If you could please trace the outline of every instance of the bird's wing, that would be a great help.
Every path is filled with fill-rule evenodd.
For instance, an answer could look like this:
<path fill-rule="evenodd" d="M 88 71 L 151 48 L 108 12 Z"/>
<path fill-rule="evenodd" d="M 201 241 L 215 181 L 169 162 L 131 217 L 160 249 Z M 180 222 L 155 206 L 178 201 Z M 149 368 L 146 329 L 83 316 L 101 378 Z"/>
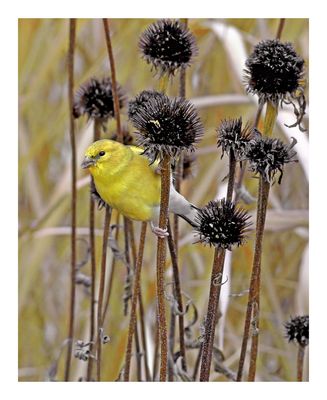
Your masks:
<path fill-rule="evenodd" d="M 143 157 L 149 160 L 149 165 L 151 168 L 155 173 L 159 173 L 159 169 L 158 168 L 159 164 L 159 160 L 155 160 L 152 164 L 151 162 L 152 160 L 148 157 L 146 153 L 144 155 L 144 149 L 141 149 L 143 148 L 132 145 L 128 147 L 132 150 L 132 152 L 135 154 Z"/>

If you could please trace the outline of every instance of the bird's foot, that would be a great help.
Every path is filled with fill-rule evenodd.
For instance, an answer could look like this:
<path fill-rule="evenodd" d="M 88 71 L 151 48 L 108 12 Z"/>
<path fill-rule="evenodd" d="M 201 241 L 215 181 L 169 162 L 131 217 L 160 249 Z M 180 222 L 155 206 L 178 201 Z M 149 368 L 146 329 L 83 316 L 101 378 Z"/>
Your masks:
<path fill-rule="evenodd" d="M 167 229 L 163 229 L 158 226 L 155 226 L 151 221 L 151 229 L 154 234 L 160 238 L 164 238 L 168 236 L 169 236 L 169 232 L 168 234 Z"/>

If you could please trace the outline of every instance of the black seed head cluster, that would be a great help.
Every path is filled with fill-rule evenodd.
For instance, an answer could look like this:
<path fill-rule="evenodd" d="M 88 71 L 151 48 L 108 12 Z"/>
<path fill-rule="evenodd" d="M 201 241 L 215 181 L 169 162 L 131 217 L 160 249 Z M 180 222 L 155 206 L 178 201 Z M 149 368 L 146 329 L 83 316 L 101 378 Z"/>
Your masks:
<path fill-rule="evenodd" d="M 298 161 L 294 158 L 296 154 L 293 148 L 297 142 L 296 139 L 292 138 L 292 143 L 288 146 L 278 139 L 274 138 L 263 137 L 257 134 L 256 138 L 250 141 L 246 149 L 244 158 L 250 161 L 250 168 L 254 173 L 262 175 L 266 182 L 272 183 L 274 176 L 278 171 L 280 174 L 278 181 L 280 185 L 282 178 L 284 164 Z"/>
<path fill-rule="evenodd" d="M 304 346 L 305 346 L 309 344 L 309 316 L 307 315 L 305 316 L 298 316 L 285 323 L 286 335 L 289 341 L 297 341 L 299 345 Z"/>
<path fill-rule="evenodd" d="M 240 159 L 244 156 L 244 152 L 248 144 L 253 137 L 253 131 L 251 127 L 247 124 L 242 130 L 242 119 L 241 117 L 238 119 L 233 119 L 223 120 L 217 129 L 218 138 L 217 145 L 222 148 L 222 158 L 225 152 L 229 155 L 231 150 L 232 150 L 236 159 Z"/>
<path fill-rule="evenodd" d="M 251 223 L 248 221 L 250 217 L 243 209 L 237 209 L 234 203 L 223 199 L 218 201 L 211 201 L 203 208 L 199 210 L 196 219 L 197 227 L 195 228 L 200 237 L 199 241 L 214 246 L 230 250 L 233 245 L 241 246 L 245 240 L 245 236 Z"/>
<path fill-rule="evenodd" d="M 173 75 L 177 69 L 188 67 L 191 63 L 193 58 L 197 53 L 195 38 L 186 26 L 178 20 L 163 19 L 157 21 L 149 26 L 141 35 L 139 43 L 139 47 L 147 63 L 151 64 L 160 75 L 166 74 Z"/>
<path fill-rule="evenodd" d="M 203 133 L 203 126 L 194 106 L 187 100 L 180 98 L 171 98 L 161 93 L 151 97 L 144 103 L 144 107 L 139 107 L 137 111 L 130 114 L 130 119 L 137 131 L 137 144 L 144 148 L 145 153 L 153 160 L 158 157 L 162 158 L 164 154 L 174 157 L 178 156 L 182 150 L 194 151 L 194 144 L 199 141 Z"/>
<path fill-rule="evenodd" d="M 129 101 L 128 106 L 128 116 L 131 120 L 133 116 L 138 113 L 141 108 L 145 108 L 147 103 L 150 98 L 157 97 L 161 97 L 162 93 L 155 90 L 145 90 L 141 92 L 135 97 L 135 98 Z"/>
<path fill-rule="evenodd" d="M 291 43 L 282 43 L 277 39 L 272 40 L 266 40 L 262 41 L 256 45 L 252 53 L 246 61 L 245 78 L 248 92 L 258 95 L 262 103 L 269 100 L 277 104 L 289 94 L 294 93 L 301 86 L 300 82 L 304 73 L 304 61 L 295 51 Z"/>
<path fill-rule="evenodd" d="M 121 131 L 123 140 L 123 144 L 128 145 L 133 145 L 134 143 L 134 138 L 131 134 L 129 130 L 127 125 L 123 124 L 121 127 Z M 112 140 L 117 141 L 118 139 L 118 132 L 116 131 L 114 132 L 113 132 L 110 138 Z"/>
<path fill-rule="evenodd" d="M 104 78 L 101 80 L 92 77 L 90 80 L 81 86 L 75 95 L 73 110 L 73 114 L 75 118 L 79 118 L 82 114 L 87 114 L 88 118 L 97 119 L 104 122 L 114 117 L 114 102 L 112 88 L 112 83 L 110 78 Z M 117 89 L 119 100 L 119 106 L 120 108 L 124 107 L 126 99 L 123 91 L 119 84 L 117 85 Z"/>

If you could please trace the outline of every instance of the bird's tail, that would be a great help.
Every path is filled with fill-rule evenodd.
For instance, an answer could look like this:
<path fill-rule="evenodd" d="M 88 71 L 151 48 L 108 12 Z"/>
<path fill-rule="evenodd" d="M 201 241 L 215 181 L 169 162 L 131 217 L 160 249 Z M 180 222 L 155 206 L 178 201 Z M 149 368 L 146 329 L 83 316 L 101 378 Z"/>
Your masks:
<path fill-rule="evenodd" d="M 198 208 L 185 199 L 181 194 L 177 192 L 173 185 L 171 185 L 170 193 L 169 206 L 169 211 L 179 216 L 189 223 L 193 227 L 197 227 L 198 225 L 196 217 L 197 215 Z"/>

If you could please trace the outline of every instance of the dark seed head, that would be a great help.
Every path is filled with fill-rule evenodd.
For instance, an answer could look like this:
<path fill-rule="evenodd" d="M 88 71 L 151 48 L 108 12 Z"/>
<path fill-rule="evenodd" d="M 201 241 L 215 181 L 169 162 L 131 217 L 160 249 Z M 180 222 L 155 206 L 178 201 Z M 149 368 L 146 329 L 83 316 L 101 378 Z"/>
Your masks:
<path fill-rule="evenodd" d="M 183 150 L 193 151 L 195 143 L 199 141 L 203 133 L 203 126 L 194 106 L 187 100 L 180 98 L 175 98 L 171 99 L 162 93 L 159 93 L 151 97 L 144 104 L 135 111 L 130 114 L 130 119 L 137 131 L 137 141 L 138 145 L 144 148 L 145 152 L 153 159 L 159 156 L 161 159 L 164 153 L 172 157 L 177 156 Z"/>
<path fill-rule="evenodd" d="M 223 199 L 218 201 L 211 201 L 203 208 L 199 210 L 196 220 L 198 226 L 195 228 L 200 237 L 199 241 L 214 246 L 230 250 L 233 245 L 241 246 L 245 240 L 245 236 L 251 223 L 247 221 L 250 217 L 243 209 L 237 209 L 234 203 Z"/>
<path fill-rule="evenodd" d="M 238 119 L 233 119 L 223 120 L 217 129 L 218 139 L 217 145 L 222 148 L 222 157 L 225 151 L 228 155 L 232 149 L 235 157 L 238 159 L 242 158 L 244 156 L 244 152 L 248 144 L 253 137 L 253 129 L 247 124 L 242 130 L 242 119 L 241 117 Z"/>
<path fill-rule="evenodd" d="M 303 76 L 304 61 L 295 51 L 291 43 L 282 43 L 277 39 L 272 40 L 266 40 L 262 41 L 256 45 L 252 53 L 246 61 L 246 65 L 245 74 L 248 92 L 258 94 L 261 99 L 276 102 L 284 98 L 285 95 L 295 92 L 300 87 L 300 81 Z"/>
<path fill-rule="evenodd" d="M 250 163 L 250 169 L 255 173 L 261 174 L 264 178 L 266 182 L 272 183 L 274 177 L 277 172 L 281 173 L 277 182 L 281 184 L 284 164 L 297 161 L 294 157 L 297 155 L 293 148 L 297 142 L 296 139 L 292 138 L 292 143 L 288 146 L 278 139 L 274 138 L 263 137 L 258 133 L 255 138 L 249 142 L 244 155 L 244 159 L 248 159 Z"/>
<path fill-rule="evenodd" d="M 169 75 L 173 75 L 177 69 L 188 67 L 191 63 L 193 58 L 197 53 L 197 48 L 195 42 L 195 38 L 186 26 L 178 20 L 163 19 L 157 21 L 149 26 L 141 35 L 139 43 L 139 47 L 143 55 L 143 58 L 150 64 L 162 75 L 166 73 Z"/>
<path fill-rule="evenodd" d="M 88 118 L 97 119 L 103 122 L 107 121 L 110 118 L 114 117 L 114 104 L 112 88 L 112 83 L 110 78 L 104 78 L 101 80 L 92 77 L 90 80 L 81 86 L 75 95 L 73 110 L 73 114 L 75 118 L 79 118 L 82 114 L 87 114 Z M 122 108 L 125 104 L 126 99 L 123 91 L 119 84 L 117 85 L 117 89 L 119 100 L 119 107 Z"/>
<path fill-rule="evenodd" d="M 297 341 L 299 345 L 304 346 L 308 345 L 309 343 L 309 316 L 307 315 L 305 316 L 298 316 L 294 318 L 291 318 L 290 321 L 289 321 L 284 324 L 286 331 L 286 337 L 287 337 L 289 341 Z"/>

